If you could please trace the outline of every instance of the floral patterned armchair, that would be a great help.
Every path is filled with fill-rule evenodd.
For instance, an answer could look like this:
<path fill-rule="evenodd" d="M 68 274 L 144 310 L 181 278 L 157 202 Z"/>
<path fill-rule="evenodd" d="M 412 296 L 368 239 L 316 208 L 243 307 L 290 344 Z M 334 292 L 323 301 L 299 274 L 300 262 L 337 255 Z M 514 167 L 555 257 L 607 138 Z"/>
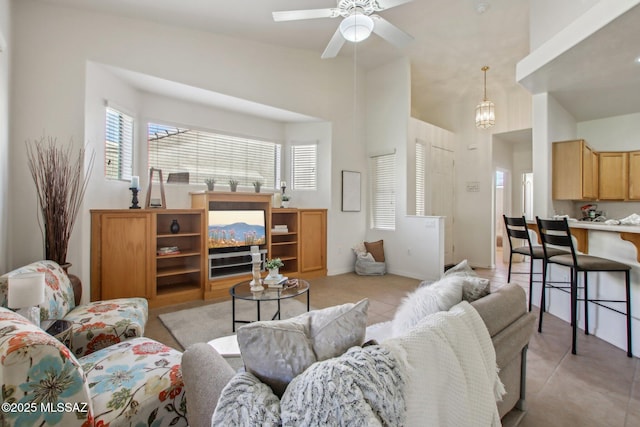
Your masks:
<path fill-rule="evenodd" d="M 145 298 L 125 298 L 91 302 L 85 305 L 75 306 L 72 285 L 67 275 L 59 265 L 52 261 L 38 261 L 12 271 L 0 277 L 0 303 L 1 307 L 7 307 L 8 289 L 8 278 L 13 275 L 31 272 L 45 272 L 45 302 L 40 305 L 41 313 L 41 320 L 52 319 L 63 319 L 73 322 L 70 349 L 78 358 L 127 339 L 143 336 L 145 327 L 148 317 L 148 304 Z"/>
<path fill-rule="evenodd" d="M 46 425 L 87 427 L 148 426 L 187 426 L 186 403 L 180 366 L 182 354 L 158 342 L 143 337 L 135 338 L 109 346 L 84 357 L 76 358 L 64 345 L 20 315 L 0 306 L 0 379 L 2 383 L 2 403 L 0 413 L 0 426 L 21 426 Z"/>

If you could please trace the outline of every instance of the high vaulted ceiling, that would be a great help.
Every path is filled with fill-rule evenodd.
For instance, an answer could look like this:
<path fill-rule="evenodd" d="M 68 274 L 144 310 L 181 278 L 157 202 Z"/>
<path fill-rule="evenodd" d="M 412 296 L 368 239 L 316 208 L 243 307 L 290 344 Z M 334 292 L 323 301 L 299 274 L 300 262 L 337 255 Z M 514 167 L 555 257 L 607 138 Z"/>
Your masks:
<path fill-rule="evenodd" d="M 488 92 L 515 86 L 515 64 L 528 54 L 529 14 L 529 0 L 415 0 L 382 12 L 381 16 L 413 36 L 416 40 L 402 52 L 375 35 L 357 45 L 357 62 L 364 67 L 374 67 L 406 54 L 412 63 L 412 106 L 415 111 L 428 111 L 444 103 L 449 103 L 467 95 L 482 97 L 482 65 L 489 65 Z M 286 22 L 273 22 L 271 11 L 336 7 L 336 0 L 84 0 L 42 0 L 54 4 L 143 19 L 277 45 L 312 50 L 320 56 L 340 22 L 339 18 L 331 18 Z M 338 56 L 354 56 L 354 47 L 348 42 Z M 489 7 L 483 14 L 477 11 L 479 3 L 486 3 Z"/>

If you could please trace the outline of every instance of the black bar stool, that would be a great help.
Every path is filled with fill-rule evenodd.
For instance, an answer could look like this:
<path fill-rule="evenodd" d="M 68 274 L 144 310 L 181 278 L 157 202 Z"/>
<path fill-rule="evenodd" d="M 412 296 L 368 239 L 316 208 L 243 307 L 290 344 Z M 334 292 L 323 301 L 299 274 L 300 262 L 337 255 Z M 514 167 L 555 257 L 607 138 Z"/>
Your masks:
<path fill-rule="evenodd" d="M 538 259 L 544 263 L 545 258 L 544 254 L 543 247 L 539 245 L 533 245 L 530 238 L 525 217 L 509 217 L 503 215 L 506 230 L 509 242 L 510 251 L 508 273 L 508 282 L 510 282 L 512 271 L 512 261 L 514 253 L 532 258 L 531 259 L 529 273 L 523 272 L 513 272 L 513 274 L 529 274 L 529 304 L 528 308 L 530 312 L 532 308 L 532 296 L 533 282 L 540 283 L 543 281 L 533 280 L 533 275 L 543 273 L 534 273 L 533 268 L 534 260 Z M 527 245 L 516 246 L 513 239 L 520 239 L 526 241 Z M 555 254 L 563 254 L 567 251 L 551 248 L 548 249 Z"/>
<path fill-rule="evenodd" d="M 630 288 L 630 266 L 619 262 L 599 257 L 581 254 L 576 254 L 567 220 L 564 218 L 560 220 L 544 220 L 536 217 L 546 261 L 543 265 L 543 286 L 541 300 L 541 307 L 545 306 L 546 271 L 547 264 L 557 264 L 571 268 L 571 285 L 570 289 L 571 301 L 572 349 L 572 354 L 576 354 L 577 306 L 577 301 L 584 301 L 585 321 L 585 334 L 589 336 L 588 313 L 588 303 L 591 302 L 601 307 L 608 309 L 626 316 L 627 330 L 627 356 L 632 358 L 631 317 Z M 626 300 L 618 300 L 590 299 L 588 295 L 588 272 L 623 272 L 625 276 Z M 570 253 L 559 255 L 551 255 L 549 245 L 569 248 Z M 578 298 L 578 272 L 583 272 L 583 298 Z M 601 303 L 626 303 L 626 312 L 621 311 Z M 541 332 L 543 311 L 541 308 L 538 331 Z"/>

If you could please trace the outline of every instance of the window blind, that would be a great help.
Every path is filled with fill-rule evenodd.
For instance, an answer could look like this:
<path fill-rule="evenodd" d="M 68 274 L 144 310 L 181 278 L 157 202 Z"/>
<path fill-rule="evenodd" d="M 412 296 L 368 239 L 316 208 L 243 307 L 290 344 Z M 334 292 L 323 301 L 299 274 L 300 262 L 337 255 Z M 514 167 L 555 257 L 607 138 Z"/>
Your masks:
<path fill-rule="evenodd" d="M 396 186 L 395 167 L 395 153 L 373 157 L 370 162 L 371 172 L 371 193 L 370 201 L 371 223 L 372 228 L 384 230 L 395 230 L 395 190 Z"/>
<path fill-rule="evenodd" d="M 291 152 L 292 189 L 296 190 L 317 190 L 317 144 L 307 144 L 305 145 L 291 145 Z"/>
<path fill-rule="evenodd" d="M 425 216 L 425 145 L 420 142 L 416 142 L 415 147 L 415 164 L 416 180 L 415 185 L 416 215 L 421 216 Z"/>
<path fill-rule="evenodd" d="M 127 180 L 131 178 L 133 161 L 133 134 L 134 123 L 133 118 L 111 107 L 106 107 L 105 151 L 105 177 L 109 179 L 114 179 Z"/>
<path fill-rule="evenodd" d="M 253 182 L 260 181 L 263 187 L 274 189 L 280 180 L 280 171 L 281 145 L 273 142 L 197 130 L 173 127 L 159 124 L 148 123 L 148 166 L 162 170 L 165 178 L 174 173 L 188 173 L 188 183 L 203 183 L 206 178 L 214 178 L 216 182 L 225 185 L 232 178 L 238 181 L 240 186 L 251 186 Z"/>

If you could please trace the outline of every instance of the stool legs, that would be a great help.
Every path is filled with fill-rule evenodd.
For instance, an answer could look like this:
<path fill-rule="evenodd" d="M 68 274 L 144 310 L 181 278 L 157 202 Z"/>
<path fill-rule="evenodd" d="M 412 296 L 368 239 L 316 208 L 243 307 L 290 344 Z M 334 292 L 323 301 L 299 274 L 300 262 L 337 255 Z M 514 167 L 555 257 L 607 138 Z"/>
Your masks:
<path fill-rule="evenodd" d="M 576 337 L 577 329 L 577 285 L 578 273 L 576 269 L 572 269 L 571 274 L 571 315 L 572 337 L 572 354 L 577 354 L 576 348 L 577 346 L 577 335 Z"/>
<path fill-rule="evenodd" d="M 588 281 L 587 277 L 588 277 L 587 271 L 583 271 L 584 279 L 584 307 L 585 315 L 584 313 L 585 318 L 584 327 L 585 335 L 589 335 L 589 322 L 588 299 Z"/>
<path fill-rule="evenodd" d="M 530 258 L 530 264 L 529 285 L 529 296 L 528 307 L 529 313 L 532 309 L 532 302 L 533 282 L 533 268 L 534 260 L 533 256 L 531 257 Z"/>
<path fill-rule="evenodd" d="M 631 323 L 631 304 L 630 297 L 631 299 L 630 288 L 630 271 L 626 269 L 625 274 L 626 300 L 626 310 L 627 332 L 627 356 L 632 358 L 632 346 Z"/>
<path fill-rule="evenodd" d="M 539 315 L 539 319 L 538 332 L 541 333 L 542 331 L 542 320 L 546 302 L 545 300 L 546 288 L 547 264 L 543 259 L 542 274 L 542 282 L 540 306 Z"/>

